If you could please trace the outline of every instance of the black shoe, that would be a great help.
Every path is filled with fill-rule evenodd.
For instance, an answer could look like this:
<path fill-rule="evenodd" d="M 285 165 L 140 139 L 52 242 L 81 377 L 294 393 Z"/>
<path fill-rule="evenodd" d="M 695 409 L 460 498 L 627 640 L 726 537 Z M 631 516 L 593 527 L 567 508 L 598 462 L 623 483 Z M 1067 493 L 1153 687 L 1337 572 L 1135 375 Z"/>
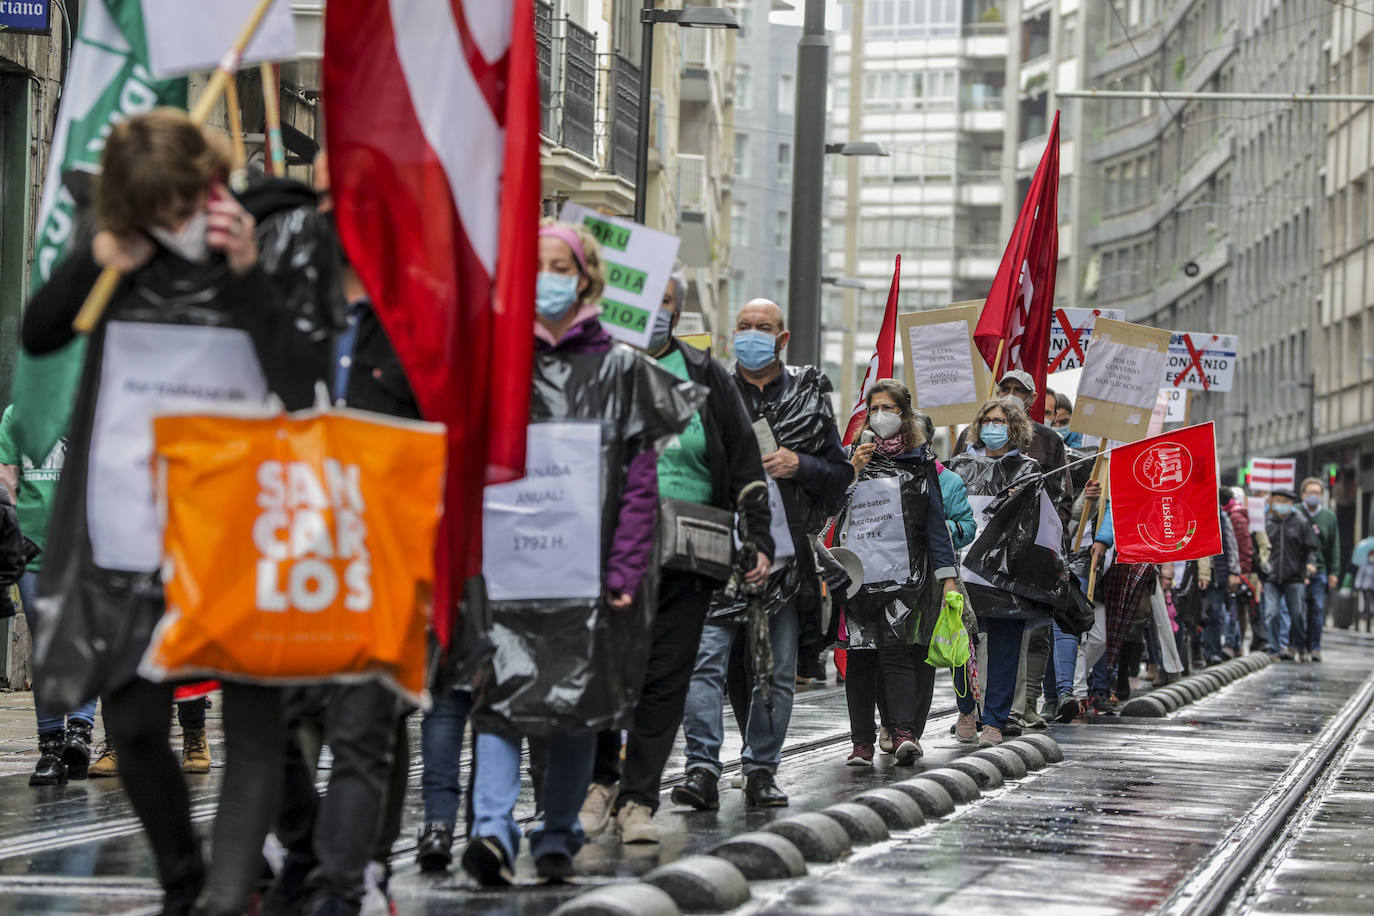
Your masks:
<path fill-rule="evenodd" d="M 204 866 L 198 848 L 182 861 L 181 876 L 168 881 L 165 887 L 162 916 L 186 916 L 195 912 L 195 902 L 203 890 L 204 884 Z"/>
<path fill-rule="evenodd" d="M 1020 737 L 1023 733 L 1023 728 L 1022 724 L 1014 720 L 1009 719 L 1001 730 L 1003 737 L 1005 738 Z"/>
<path fill-rule="evenodd" d="M 575 868 L 571 857 L 562 852 L 551 852 L 538 857 L 535 863 L 537 873 L 540 879 L 547 883 L 556 884 L 567 883 L 575 874 Z"/>
<path fill-rule="evenodd" d="M 30 786 L 42 786 L 59 784 L 65 782 L 67 777 L 66 769 L 62 758 L 66 742 L 64 730 L 56 730 L 40 734 L 39 739 L 40 758 L 29 780 Z"/>
<path fill-rule="evenodd" d="M 747 807 L 787 807 L 789 803 L 788 796 L 777 787 L 772 773 L 766 770 L 757 770 L 747 776 L 744 791 Z"/>
<path fill-rule="evenodd" d="M 68 780 L 83 780 L 87 778 L 91 757 L 92 724 L 79 720 L 68 722 L 64 749 L 62 753 L 62 762 L 66 767 Z"/>
<path fill-rule="evenodd" d="M 299 916 L 311 894 L 307 879 L 311 871 L 318 865 L 318 861 L 311 855 L 288 853 L 279 873 L 268 889 L 262 896 L 259 909 L 260 916 Z"/>
<path fill-rule="evenodd" d="M 443 822 L 434 822 L 425 826 L 418 840 L 417 861 L 422 872 L 439 872 L 446 871 L 452 860 L 451 848 L 453 839 L 453 826 Z"/>
<path fill-rule="evenodd" d="M 463 869 L 483 887 L 497 887 L 510 886 L 514 879 L 512 867 L 503 848 L 494 837 L 477 837 L 469 841 L 462 856 L 461 863 Z"/>
<path fill-rule="evenodd" d="M 698 767 L 688 770 L 684 783 L 674 788 L 671 794 L 671 800 L 676 804 L 688 806 L 697 810 L 715 810 L 719 809 L 718 778 L 705 768 Z"/>
<path fill-rule="evenodd" d="M 796 677 L 801 678 L 809 678 L 818 683 L 824 684 L 826 677 L 826 666 L 819 656 L 812 656 L 808 654 L 804 654 L 798 659 Z"/>
<path fill-rule="evenodd" d="M 1079 703 L 1073 696 L 1069 696 L 1061 700 L 1057 708 L 1055 718 L 1057 722 L 1066 724 L 1071 722 L 1080 714 L 1080 708 Z"/>

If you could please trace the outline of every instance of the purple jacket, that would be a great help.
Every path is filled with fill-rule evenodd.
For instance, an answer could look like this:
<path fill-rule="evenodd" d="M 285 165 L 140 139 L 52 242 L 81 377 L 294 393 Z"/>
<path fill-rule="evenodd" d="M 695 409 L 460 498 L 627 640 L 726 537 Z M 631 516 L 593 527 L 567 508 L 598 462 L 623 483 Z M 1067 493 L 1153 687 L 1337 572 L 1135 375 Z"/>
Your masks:
<path fill-rule="evenodd" d="M 651 443 L 644 443 L 643 450 L 631 456 L 628 461 L 615 532 L 606 564 L 604 583 L 608 591 L 635 595 L 651 560 L 658 509 L 657 454 Z M 546 334 L 536 334 L 536 344 L 541 353 L 605 353 L 615 343 L 601 326 L 598 314 L 589 314 L 573 324 L 559 341 L 551 344 Z"/>

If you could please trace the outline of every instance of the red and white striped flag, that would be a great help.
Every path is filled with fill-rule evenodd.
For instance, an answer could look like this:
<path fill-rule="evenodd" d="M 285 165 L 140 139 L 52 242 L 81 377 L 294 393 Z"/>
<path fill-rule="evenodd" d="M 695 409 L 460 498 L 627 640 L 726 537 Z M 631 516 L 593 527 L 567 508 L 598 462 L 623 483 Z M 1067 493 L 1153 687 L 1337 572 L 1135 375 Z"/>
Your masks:
<path fill-rule="evenodd" d="M 329 4 L 326 15 L 324 97 L 333 194 L 339 235 L 399 356 L 426 419 L 447 423 L 450 447 L 445 509 L 437 567 L 435 630 L 446 645 L 462 580 L 481 572 L 481 514 L 483 486 L 523 476 L 531 374 L 539 189 L 538 107 L 532 3 L 527 0 L 352 0 Z"/>
<path fill-rule="evenodd" d="M 1250 488 L 1252 492 L 1271 492 L 1275 490 L 1293 490 L 1296 485 L 1296 459 L 1251 458 Z"/>
<path fill-rule="evenodd" d="M 900 268 L 900 255 L 897 255 L 883 322 L 875 344 L 874 351 L 864 377 L 843 438 L 843 445 L 850 445 L 857 438 L 867 416 L 866 400 L 868 392 L 876 380 L 892 377 L 894 365 Z"/>

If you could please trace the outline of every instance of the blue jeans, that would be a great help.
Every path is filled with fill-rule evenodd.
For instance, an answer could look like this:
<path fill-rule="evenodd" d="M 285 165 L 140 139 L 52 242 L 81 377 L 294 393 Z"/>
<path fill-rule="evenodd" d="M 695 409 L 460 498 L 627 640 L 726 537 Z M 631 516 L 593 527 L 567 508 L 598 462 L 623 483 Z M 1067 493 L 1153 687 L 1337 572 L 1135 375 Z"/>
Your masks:
<path fill-rule="evenodd" d="M 421 726 L 421 749 L 423 761 L 421 780 L 425 824 L 441 822 L 451 826 L 456 825 L 462 790 L 460 772 L 462 742 L 466 721 L 472 706 L 471 694 L 468 690 L 450 689 L 436 696 L 430 711 L 423 714 Z"/>
<path fill-rule="evenodd" d="M 1263 589 L 1263 623 L 1269 640 L 1271 652 L 1283 652 L 1290 648 L 1290 630 L 1296 644 L 1304 644 L 1306 616 L 1305 607 L 1305 584 L 1300 582 L 1281 585 L 1265 581 Z"/>
<path fill-rule="evenodd" d="M 1015 696 L 1017 682 L 1020 675 L 1020 649 L 1025 620 L 985 618 L 983 622 L 988 641 L 986 691 L 983 720 L 984 725 L 1000 730 L 1005 728 Z"/>
<path fill-rule="evenodd" d="M 1306 613 L 1306 622 L 1307 650 L 1320 652 L 1322 632 L 1325 621 L 1325 610 L 1328 584 L 1325 573 L 1318 573 L 1306 587 L 1307 596 L 1311 601 Z"/>
<path fill-rule="evenodd" d="M 550 853 L 576 854 L 586 840 L 578 818 L 591 779 L 596 741 L 595 731 L 530 740 L 546 743 L 549 760 L 558 764 L 549 767 L 544 777 L 542 794 L 544 813 L 542 825 L 530 834 L 530 851 L 535 859 Z M 521 743 L 519 738 L 481 732 L 477 737 L 476 776 L 473 788 L 473 837 L 491 837 L 499 841 L 513 864 L 518 852 L 521 832 L 513 813 L 521 788 Z"/>
<path fill-rule="evenodd" d="M 952 669 L 952 673 L 957 706 L 960 714 L 965 715 L 975 713 L 977 705 L 969 676 L 969 664 L 965 665 Z"/>
<path fill-rule="evenodd" d="M 1078 637 L 1063 632 L 1056 623 L 1052 623 L 1053 644 L 1052 667 L 1046 671 L 1044 690 L 1046 698 L 1051 701 L 1051 707 L 1056 707 L 1063 699 L 1074 697 L 1074 679 L 1080 642 Z"/>
<path fill-rule="evenodd" d="M 93 724 L 96 711 L 97 701 L 93 699 L 65 716 L 45 716 L 41 712 L 37 712 L 37 723 L 39 734 L 63 730 L 69 720 L 83 721 L 87 724 Z M 18 584 L 22 603 L 31 636 L 34 632 L 36 617 L 36 591 L 39 573 L 27 570 L 22 576 Z"/>
<path fill-rule="evenodd" d="M 1209 662 L 1222 657 L 1222 641 L 1227 619 L 1228 596 L 1226 588 L 1222 585 L 1213 584 L 1203 592 L 1203 620 L 1202 645 L 1204 658 Z"/>
<path fill-rule="evenodd" d="M 789 603 L 768 619 L 773 652 L 772 713 L 770 717 L 757 685 L 751 691 L 748 720 L 744 729 L 745 744 L 742 757 L 742 770 L 745 775 L 758 770 L 776 771 L 790 721 L 795 687 L 799 618 L 796 603 Z M 688 769 L 703 768 L 719 778 L 722 768 L 719 756 L 724 737 L 724 710 L 726 675 L 732 639 L 741 622 L 719 626 L 708 622 L 703 632 L 688 692 L 683 721 Z"/>

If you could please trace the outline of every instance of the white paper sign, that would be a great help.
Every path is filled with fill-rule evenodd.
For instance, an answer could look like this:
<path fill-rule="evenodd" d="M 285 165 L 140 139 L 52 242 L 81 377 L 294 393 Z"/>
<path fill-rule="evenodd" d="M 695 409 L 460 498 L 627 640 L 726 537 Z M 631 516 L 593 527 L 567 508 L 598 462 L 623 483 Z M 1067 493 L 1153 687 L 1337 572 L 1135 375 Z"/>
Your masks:
<path fill-rule="evenodd" d="M 1246 505 L 1249 523 L 1249 529 L 1250 533 L 1265 531 L 1265 501 L 1263 497 L 1247 497 Z"/>
<path fill-rule="evenodd" d="M 216 69 L 258 4 L 256 0 L 141 0 L 152 74 L 159 79 L 186 73 Z M 290 0 L 275 0 L 245 52 L 242 65 L 295 60 L 299 56 Z"/>
<path fill-rule="evenodd" d="M 1053 314 L 1047 372 L 1053 373 L 1082 367 L 1095 320 L 1098 316 L 1120 321 L 1125 319 L 1124 311 L 1117 309 L 1056 309 Z"/>
<path fill-rule="evenodd" d="M 534 423 L 527 430 L 526 476 L 520 480 L 484 488 L 483 541 L 483 571 L 489 598 L 494 601 L 561 598 L 572 599 L 596 599 L 602 591 L 601 520 L 600 424 L 594 421 Z"/>
<path fill-rule="evenodd" d="M 628 220 L 600 213 L 570 202 L 562 208 L 559 219 L 564 222 L 584 225 L 599 241 L 606 282 L 600 304 L 602 311 L 602 325 L 612 337 L 641 348 L 646 346 L 678 253 L 680 239 Z"/>
<path fill-rule="evenodd" d="M 863 566 L 865 583 L 904 582 L 910 579 L 910 559 L 901 500 L 900 482 L 895 476 L 861 481 L 856 485 L 850 504 L 843 544 L 858 556 Z"/>
<path fill-rule="evenodd" d="M 1152 410 L 1157 398 L 1167 355 L 1122 343 L 1100 339 L 1092 345 L 1089 362 L 1085 365 L 1078 392 L 1079 398 L 1090 397 L 1126 408 L 1135 408 L 1147 413 Z"/>
<path fill-rule="evenodd" d="M 1167 387 L 1192 390 L 1227 392 L 1232 388 L 1237 357 L 1238 339 L 1235 335 L 1218 335 L 1203 333 L 1173 333 L 1170 342 L 1165 381 Z"/>
<path fill-rule="evenodd" d="M 87 517 L 94 563 L 101 568 L 148 573 L 159 568 L 162 551 L 161 529 L 155 507 L 152 469 L 152 418 L 159 414 L 228 405 L 260 406 L 269 392 L 249 334 L 231 328 L 111 321 L 106 328 L 100 384 L 92 431 L 87 488 Z"/>
<path fill-rule="evenodd" d="M 1188 399 L 1187 389 L 1169 387 L 1160 390 L 1167 399 L 1167 411 L 1165 417 L 1165 423 L 1186 423 Z"/>
<path fill-rule="evenodd" d="M 968 340 L 968 324 L 962 321 L 923 325 L 909 328 L 913 378 L 916 386 L 917 403 L 924 409 L 969 403 L 978 399 Z"/>

